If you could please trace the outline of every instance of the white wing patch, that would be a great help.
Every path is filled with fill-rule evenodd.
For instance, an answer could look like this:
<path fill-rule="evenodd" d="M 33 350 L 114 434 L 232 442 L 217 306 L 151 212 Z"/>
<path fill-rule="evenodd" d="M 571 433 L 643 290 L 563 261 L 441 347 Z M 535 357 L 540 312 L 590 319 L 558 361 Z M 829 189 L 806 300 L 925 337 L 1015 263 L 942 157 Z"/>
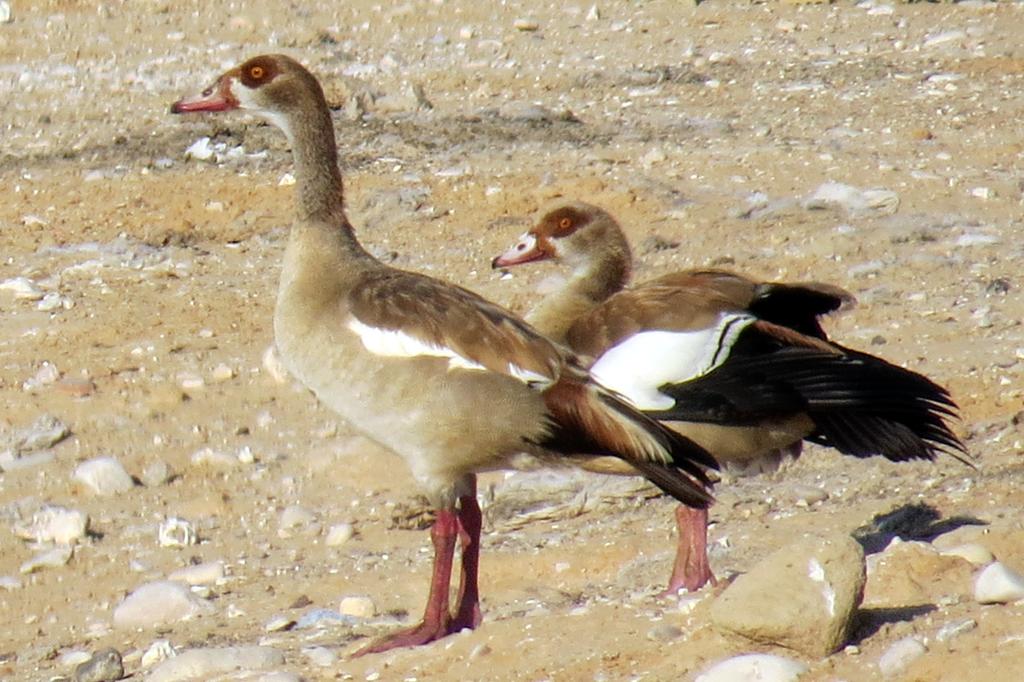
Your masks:
<path fill-rule="evenodd" d="M 450 348 L 429 343 L 398 330 L 384 329 L 363 324 L 357 319 L 351 318 L 347 325 L 360 339 L 367 350 L 377 355 L 392 357 L 413 357 L 424 356 L 444 358 L 448 359 L 449 370 L 459 369 L 481 371 L 489 371 L 487 367 L 459 354 Z M 509 363 L 507 372 L 511 377 L 530 385 L 545 386 L 551 383 L 551 378 Z"/>
<path fill-rule="evenodd" d="M 450 348 L 429 343 L 398 330 L 383 329 L 366 325 L 352 317 L 347 327 L 358 336 L 367 350 L 377 355 L 392 357 L 409 357 L 426 356 L 448 358 L 449 369 L 486 370 L 484 366 L 460 355 Z"/>
<path fill-rule="evenodd" d="M 664 384 L 685 382 L 710 371 L 725 361 L 740 332 L 757 319 L 751 315 L 722 314 L 714 327 L 687 332 L 667 331 L 643 331 L 629 337 L 604 353 L 591 368 L 591 374 L 604 386 L 622 395 L 640 410 L 663 410 L 672 408 L 676 402 L 657 389 Z"/>

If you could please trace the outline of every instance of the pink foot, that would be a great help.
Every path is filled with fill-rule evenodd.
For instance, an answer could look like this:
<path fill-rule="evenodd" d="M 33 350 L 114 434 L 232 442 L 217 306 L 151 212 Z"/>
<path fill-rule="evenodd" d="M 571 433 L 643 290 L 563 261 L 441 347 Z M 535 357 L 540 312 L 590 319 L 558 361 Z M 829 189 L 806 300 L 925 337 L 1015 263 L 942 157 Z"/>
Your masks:
<path fill-rule="evenodd" d="M 453 623 L 432 623 L 422 622 L 416 626 L 398 631 L 382 637 L 356 652 L 352 657 L 360 657 L 367 654 L 381 653 L 392 649 L 425 645 L 461 630 L 461 628 L 455 628 Z"/>
<path fill-rule="evenodd" d="M 399 648 L 424 645 L 465 629 L 475 629 L 482 620 L 479 604 L 478 575 L 481 514 L 475 495 L 475 476 L 469 481 L 470 493 L 459 498 L 459 510 L 445 509 L 439 510 L 431 534 L 435 552 L 433 571 L 424 617 L 420 624 L 382 637 L 356 652 L 353 657 Z M 457 541 L 461 544 L 461 574 L 457 610 L 454 619 L 449 612 L 449 590 L 455 545 Z"/>
<path fill-rule="evenodd" d="M 708 513 L 706 509 L 694 509 L 680 504 L 676 511 L 678 538 L 677 552 L 669 585 L 661 596 L 673 596 L 683 589 L 693 593 L 707 584 L 717 585 L 717 581 L 710 568 L 707 552 L 707 535 Z"/>

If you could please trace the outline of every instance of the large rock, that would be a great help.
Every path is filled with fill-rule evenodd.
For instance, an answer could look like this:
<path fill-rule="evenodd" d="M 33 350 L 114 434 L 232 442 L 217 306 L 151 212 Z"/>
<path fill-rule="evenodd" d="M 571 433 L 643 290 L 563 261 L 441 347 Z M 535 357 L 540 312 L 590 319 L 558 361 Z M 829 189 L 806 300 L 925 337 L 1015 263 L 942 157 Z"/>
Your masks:
<path fill-rule="evenodd" d="M 824 537 L 806 537 L 772 554 L 746 574 L 739 576 L 711 605 L 711 620 L 716 627 L 761 642 L 790 648 L 817 657 L 829 655 L 844 645 L 856 610 L 862 598 L 865 579 L 864 555 L 860 545 L 850 535 L 834 534 Z"/>
<path fill-rule="evenodd" d="M 209 680 L 220 674 L 244 671 L 264 670 L 285 664 L 282 651 L 270 647 L 258 646 L 231 647 L 198 649 L 188 650 L 159 664 L 147 678 L 148 682 L 190 682 L 196 680 Z"/>
<path fill-rule="evenodd" d="M 128 595 L 113 611 L 113 621 L 115 626 L 123 628 L 154 628 L 167 625 L 213 611 L 212 606 L 206 601 L 196 596 L 182 583 L 167 581 L 158 581 L 144 584 Z"/>

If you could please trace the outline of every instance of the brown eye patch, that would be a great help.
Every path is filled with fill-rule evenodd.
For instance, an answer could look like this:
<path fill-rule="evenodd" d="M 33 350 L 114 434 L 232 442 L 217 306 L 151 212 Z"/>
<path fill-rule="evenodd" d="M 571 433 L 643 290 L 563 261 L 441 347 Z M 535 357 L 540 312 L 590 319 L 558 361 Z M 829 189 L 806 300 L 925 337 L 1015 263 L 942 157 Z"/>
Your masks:
<path fill-rule="evenodd" d="M 579 216 L 573 211 L 569 209 L 562 209 L 551 215 L 548 223 L 550 227 L 550 236 L 554 238 L 563 238 L 568 236 L 575 232 L 580 226 Z"/>
<path fill-rule="evenodd" d="M 240 67 L 240 74 L 242 83 L 246 86 L 252 88 L 258 87 L 272 80 L 278 73 L 276 66 L 272 61 L 263 57 L 257 57 L 247 62 Z"/>

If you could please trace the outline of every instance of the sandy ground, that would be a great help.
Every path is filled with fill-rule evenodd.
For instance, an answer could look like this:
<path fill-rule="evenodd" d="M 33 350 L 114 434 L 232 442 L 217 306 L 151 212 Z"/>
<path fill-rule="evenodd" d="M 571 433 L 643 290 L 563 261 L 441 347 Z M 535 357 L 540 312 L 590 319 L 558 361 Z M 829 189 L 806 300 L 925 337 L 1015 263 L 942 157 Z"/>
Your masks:
<path fill-rule="evenodd" d="M 346 661 L 348 651 L 389 624 L 265 633 L 268 620 L 365 593 L 382 614 L 418 616 L 430 571 L 427 535 L 416 527 L 416 489 L 398 461 L 355 435 L 301 389 L 274 381 L 263 365 L 279 264 L 291 214 L 290 157 L 278 132 L 243 116 L 176 118 L 168 104 L 249 55 L 282 50 L 309 65 L 325 81 L 335 112 L 350 214 L 368 248 L 397 265 L 442 276 L 523 311 L 545 270 L 492 273 L 488 262 L 521 232 L 540 205 L 557 195 L 594 200 L 620 217 L 637 247 L 639 280 L 689 265 L 719 264 L 771 279 L 825 279 L 855 292 L 861 305 L 828 323 L 834 337 L 928 375 L 951 389 L 965 417 L 959 428 L 980 466 L 976 472 L 951 461 L 906 465 L 854 460 L 813 449 L 782 473 L 721 486 L 712 517 L 713 566 L 721 576 L 744 570 L 797 534 L 864 527 L 878 514 L 927 503 L 937 518 L 981 521 L 990 550 L 1022 572 L 1024 304 L 1021 299 L 1024 76 L 1024 8 L 1015 3 L 804 5 L 713 0 L 696 7 L 675 1 L 572 3 L 444 1 L 243 4 L 156 0 L 120 3 L 12 2 L 12 23 L 0 24 L 0 282 L 24 277 L 45 299 L 0 292 L 0 427 L 12 432 L 52 414 L 72 429 L 48 462 L 0 473 L 0 571 L 21 583 L 0 594 L 0 678 L 33 681 L 69 673 L 65 653 L 117 646 L 137 673 L 139 653 L 160 637 L 179 647 L 269 643 L 286 650 L 289 669 L 312 679 L 683 680 L 729 654 L 773 650 L 809 664 L 809 679 L 875 680 L 878 659 L 894 641 L 915 634 L 929 645 L 901 680 L 1011 680 L 1024 678 L 1024 606 L 980 606 L 971 599 L 969 565 L 908 591 L 875 581 L 851 647 L 821 661 L 724 636 L 707 624 L 706 601 L 689 613 L 654 595 L 669 573 L 672 553 L 671 500 L 613 497 L 579 511 L 556 489 L 539 519 L 520 525 L 498 511 L 504 477 L 486 479 L 495 492 L 483 545 L 484 627 L 424 649 Z M 229 578 L 211 589 L 214 614 L 152 632 L 112 629 L 111 610 L 133 587 L 188 563 L 224 560 Z M 34 550 L 9 530 L 47 502 L 87 511 L 93 532 L 67 565 L 19 575 Z M 113 455 L 136 477 L 158 459 L 170 464 L 174 479 L 111 498 L 92 497 L 71 479 L 80 461 Z M 896 192 L 899 207 L 810 210 L 802 202 L 827 180 Z M 159 547 L 155 528 L 168 515 L 193 521 L 202 542 L 186 548 Z M 233 455 L 248 447 L 255 461 L 220 467 L 190 463 L 202 447 Z M 298 532 L 280 528 L 280 513 L 292 504 L 315 512 L 316 525 Z M 357 536 L 339 548 L 326 547 L 320 527 L 352 522 Z M 933 637 L 939 625 L 967 617 L 978 627 L 944 643 Z M 220 162 L 186 159 L 185 150 L 205 135 L 220 152 Z M 301 651 L 316 644 L 340 655 L 333 667 L 317 668 Z M 827 491 L 828 499 L 803 508 L 794 504 L 807 485 Z M 916 524 L 903 535 L 931 540 L 938 526 Z"/>

